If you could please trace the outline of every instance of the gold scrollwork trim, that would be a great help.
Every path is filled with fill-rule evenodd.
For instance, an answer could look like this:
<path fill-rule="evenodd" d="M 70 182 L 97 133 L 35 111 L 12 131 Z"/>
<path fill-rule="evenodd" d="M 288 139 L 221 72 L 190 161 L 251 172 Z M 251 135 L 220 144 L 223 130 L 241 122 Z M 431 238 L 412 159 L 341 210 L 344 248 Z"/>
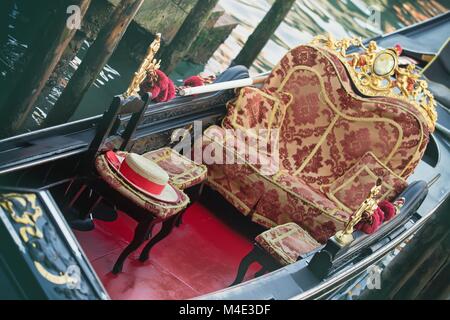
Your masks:
<path fill-rule="evenodd" d="M 29 194 L 9 193 L 1 196 L 0 205 L 6 212 L 8 212 L 12 220 L 19 225 L 19 233 L 24 243 L 29 243 L 30 238 L 43 239 L 44 236 L 38 225 L 38 221 L 43 215 L 42 209 L 37 204 L 37 198 L 36 194 Z M 39 261 L 33 261 L 34 266 L 41 276 L 51 283 L 58 285 L 62 285 L 70 283 L 76 283 L 79 279 L 71 277 L 67 274 L 62 272 L 58 275 L 51 274 Z M 22 206 L 23 211 L 19 212 L 15 207 L 14 200 Z M 31 210 L 27 209 L 31 206 Z"/>
<path fill-rule="evenodd" d="M 148 75 L 155 76 L 155 71 L 160 68 L 160 61 L 155 60 L 154 58 L 160 47 L 161 34 L 157 33 L 155 39 L 151 44 L 148 49 L 145 58 L 141 64 L 139 70 L 135 73 L 131 82 L 127 90 L 123 95 L 125 98 L 129 97 L 138 93 L 140 88 L 140 84 L 145 80 Z"/>
<path fill-rule="evenodd" d="M 78 279 L 70 277 L 68 274 L 64 273 L 60 273 L 60 275 L 55 275 L 50 272 L 40 263 L 34 260 L 34 264 L 37 270 L 41 275 L 43 277 L 48 281 L 54 284 L 59 285 L 63 285 L 71 283 L 75 283 Z"/>
<path fill-rule="evenodd" d="M 312 46 L 316 46 L 333 53 L 339 58 L 346 68 L 350 75 L 355 85 L 362 94 L 369 96 L 383 96 L 396 98 L 410 103 L 423 114 L 431 131 L 433 131 L 437 120 L 436 103 L 433 95 L 428 89 L 428 85 L 425 80 L 419 79 L 421 75 L 412 63 L 402 68 L 398 63 L 398 53 L 393 49 L 379 50 L 375 41 L 371 41 L 366 48 L 363 44 L 361 39 L 355 38 L 350 39 L 346 38 L 339 40 L 334 40 L 331 35 L 322 35 L 314 38 L 310 43 Z M 392 71 L 388 72 L 382 76 L 376 73 L 376 60 L 382 53 L 394 57 L 395 61 Z M 356 53 L 348 54 L 347 49 L 352 46 L 363 48 L 363 53 Z"/>
<path fill-rule="evenodd" d="M 26 194 L 10 193 L 2 196 L 2 198 L 0 201 L 0 205 L 3 209 L 9 213 L 13 221 L 20 225 L 19 229 L 19 233 L 23 241 L 23 242 L 27 243 L 29 240 L 29 236 L 40 239 L 43 238 L 43 234 L 37 224 L 38 219 L 42 216 L 42 212 L 41 208 L 36 205 L 36 199 L 37 199 L 35 194 Z M 25 210 L 19 215 L 17 211 L 15 210 L 13 200 L 14 200 L 21 204 Z M 28 204 L 30 204 L 32 211 L 26 210 Z"/>

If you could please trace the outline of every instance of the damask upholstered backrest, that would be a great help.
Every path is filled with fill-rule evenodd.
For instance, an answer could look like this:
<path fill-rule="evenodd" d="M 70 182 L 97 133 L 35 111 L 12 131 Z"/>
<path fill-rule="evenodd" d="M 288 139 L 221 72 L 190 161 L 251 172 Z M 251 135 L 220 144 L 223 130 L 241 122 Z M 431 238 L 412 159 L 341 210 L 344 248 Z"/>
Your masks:
<path fill-rule="evenodd" d="M 410 103 L 390 97 L 366 97 L 352 88 L 351 81 L 343 64 L 333 53 L 314 46 L 303 45 L 291 50 L 274 69 L 262 88 L 268 92 L 281 92 L 290 93 L 293 99 L 286 111 L 280 134 L 280 153 L 282 169 L 300 177 L 308 184 L 318 189 L 322 186 L 330 184 L 341 176 L 368 152 L 372 153 L 380 163 L 402 178 L 406 178 L 413 170 L 422 156 L 429 138 L 429 130 L 423 115 Z"/>

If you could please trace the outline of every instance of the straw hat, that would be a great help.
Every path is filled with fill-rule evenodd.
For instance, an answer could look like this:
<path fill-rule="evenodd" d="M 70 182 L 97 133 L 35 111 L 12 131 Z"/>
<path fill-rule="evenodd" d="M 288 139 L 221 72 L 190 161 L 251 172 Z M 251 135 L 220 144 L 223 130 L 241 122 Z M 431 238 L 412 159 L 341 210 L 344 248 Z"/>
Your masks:
<path fill-rule="evenodd" d="M 179 194 L 169 183 L 169 177 L 168 173 L 155 163 L 152 161 L 140 155 L 132 153 L 128 153 L 125 157 L 118 156 L 114 151 L 107 151 L 105 155 L 108 162 L 118 175 L 119 175 L 133 187 L 155 199 L 166 202 L 174 203 L 179 200 Z"/>

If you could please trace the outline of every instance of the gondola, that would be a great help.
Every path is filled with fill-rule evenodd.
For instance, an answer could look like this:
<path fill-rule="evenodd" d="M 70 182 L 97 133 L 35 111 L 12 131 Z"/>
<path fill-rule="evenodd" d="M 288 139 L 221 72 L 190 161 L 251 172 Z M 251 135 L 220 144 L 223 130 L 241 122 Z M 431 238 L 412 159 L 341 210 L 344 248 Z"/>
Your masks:
<path fill-rule="evenodd" d="M 403 47 L 402 57 L 417 61 L 416 68 L 424 69 L 430 90 L 435 94 L 438 119 L 420 162 L 408 179 L 408 185 L 396 198 L 405 202 L 395 217 L 372 234 L 356 231 L 351 234 L 351 241 L 336 236 L 326 239 L 291 263 L 285 266 L 272 262 L 262 263 L 263 270 L 251 269 L 243 281 L 234 281 L 243 258 L 252 250 L 253 238 L 268 229 L 243 215 L 213 185 L 205 184 L 200 197 L 198 188 L 187 193 L 194 203 L 173 224 L 170 234 L 156 244 L 148 260 L 141 262 L 133 253 L 115 269 L 114 262 L 133 236 L 136 218 L 122 212 L 111 222 L 94 219 L 95 228 L 83 231 L 73 230 L 75 220 L 82 229 L 85 221 L 92 222 L 91 211 L 83 215 L 68 210 L 76 199 L 101 190 L 103 199 L 109 196 L 111 201 L 120 196 L 103 185 L 91 184 L 82 180 L 95 169 L 90 162 L 107 143 L 117 143 L 107 135 L 111 132 L 119 132 L 122 137 L 118 144 L 125 150 L 139 154 L 174 146 L 173 131 L 182 128 L 190 130 L 195 120 L 205 128 L 220 124 L 227 114 L 227 103 L 236 98 L 236 90 L 230 89 L 178 97 L 168 102 L 151 104 L 147 95 L 133 101 L 116 96 L 105 114 L 11 137 L 0 140 L 0 249 L 0 297 L 8 299 L 226 299 L 325 299 L 342 286 L 361 274 L 421 228 L 436 212 L 448 210 L 450 149 L 450 116 L 449 93 L 441 86 L 445 75 L 436 76 L 429 64 L 449 61 L 448 42 L 450 26 L 450 12 L 392 33 L 363 41 L 366 48 L 372 40 L 381 48 L 389 48 L 399 44 Z M 249 78 L 248 69 L 235 65 L 216 77 L 216 84 Z M 150 240 L 160 233 L 158 223 L 153 230 L 145 230 L 143 241 Z M 355 45 L 347 53 L 359 52 Z M 121 106 L 129 112 L 120 111 Z"/>

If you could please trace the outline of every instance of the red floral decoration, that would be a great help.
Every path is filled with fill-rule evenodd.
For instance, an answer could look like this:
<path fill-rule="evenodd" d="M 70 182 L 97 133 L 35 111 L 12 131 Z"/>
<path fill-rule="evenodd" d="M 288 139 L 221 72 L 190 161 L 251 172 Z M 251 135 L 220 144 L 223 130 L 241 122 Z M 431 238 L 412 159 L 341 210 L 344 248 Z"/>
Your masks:
<path fill-rule="evenodd" d="M 358 223 L 355 227 L 355 229 L 359 230 L 367 234 L 371 234 L 375 232 L 380 227 L 383 222 L 391 220 L 397 213 L 396 208 L 392 203 L 386 200 L 383 200 L 379 202 L 377 209 L 374 212 L 372 216 L 365 218 Z"/>
<path fill-rule="evenodd" d="M 193 87 L 202 86 L 204 85 L 204 81 L 201 77 L 197 76 L 192 76 L 184 80 L 183 85 L 187 87 Z"/>
<path fill-rule="evenodd" d="M 356 225 L 355 228 L 367 234 L 371 234 L 378 230 L 378 229 L 383 222 L 384 216 L 384 215 L 383 211 L 379 208 L 377 208 L 373 214 L 370 217 L 363 220 Z"/>
<path fill-rule="evenodd" d="M 142 82 L 141 87 L 142 92 L 149 92 L 152 96 L 152 100 L 156 102 L 165 102 L 170 100 L 175 97 L 175 87 L 171 79 L 167 77 L 165 73 L 160 70 L 156 70 L 156 71 L 148 74 L 146 79 Z"/>
<path fill-rule="evenodd" d="M 396 209 L 394 205 L 390 202 L 385 200 L 382 200 L 378 205 L 380 209 L 384 212 L 384 221 L 388 221 L 392 219 L 396 214 Z"/>

